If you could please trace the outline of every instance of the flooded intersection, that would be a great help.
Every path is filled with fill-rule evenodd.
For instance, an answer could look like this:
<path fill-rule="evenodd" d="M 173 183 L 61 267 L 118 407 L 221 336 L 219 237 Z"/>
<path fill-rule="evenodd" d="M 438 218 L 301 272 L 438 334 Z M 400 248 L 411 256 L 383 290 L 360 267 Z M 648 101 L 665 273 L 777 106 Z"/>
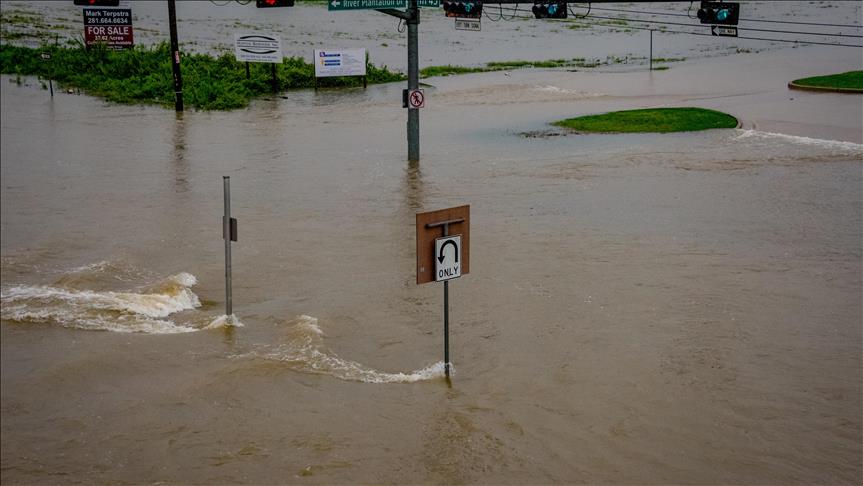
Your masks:
<path fill-rule="evenodd" d="M 10 483 L 120 482 L 215 483 L 639 483 L 854 484 L 861 478 L 861 288 L 863 249 L 863 151 L 859 97 L 787 91 L 787 79 L 861 63 L 856 53 L 809 47 L 687 63 L 662 73 L 526 70 L 429 80 L 429 107 L 421 116 L 421 162 L 406 163 L 401 84 L 346 91 L 291 92 L 235 112 L 171 112 L 157 107 L 117 106 L 86 96 L 60 95 L 52 103 L 38 85 L 17 87 L 2 77 L 2 99 L 2 475 Z M 461 204 L 471 204 L 471 274 L 451 282 L 452 387 L 442 379 L 442 290 L 438 284 L 415 285 L 414 214 Z M 551 131 L 546 123 L 573 115 L 634 107 L 693 105 L 719 109 L 738 117 L 742 128 L 685 134 L 575 135 Z M 224 298 L 221 177 L 232 177 L 233 214 L 239 221 L 239 240 L 234 246 L 234 310 L 243 327 L 219 327 Z M 750 73 L 744 87 L 720 73 Z"/>

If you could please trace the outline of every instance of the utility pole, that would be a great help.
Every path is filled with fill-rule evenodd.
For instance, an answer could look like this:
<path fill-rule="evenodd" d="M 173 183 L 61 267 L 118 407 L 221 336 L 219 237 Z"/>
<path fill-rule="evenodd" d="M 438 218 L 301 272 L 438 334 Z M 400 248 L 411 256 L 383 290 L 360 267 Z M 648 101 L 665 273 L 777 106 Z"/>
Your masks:
<path fill-rule="evenodd" d="M 168 0 L 169 21 L 171 48 L 173 76 L 174 81 L 175 103 L 175 110 L 181 113 L 184 109 L 183 105 L 182 82 L 182 78 L 180 66 L 180 55 L 178 45 L 178 38 L 176 21 L 175 0 Z"/>
<path fill-rule="evenodd" d="M 408 38 L 408 91 L 418 89 L 419 83 L 418 28 L 420 18 L 417 0 L 408 0 L 408 8 L 404 11 L 393 9 L 377 9 L 378 11 L 398 18 L 406 22 Z M 419 109 L 413 108 L 408 108 L 407 134 L 408 148 L 408 162 L 418 162 L 420 157 L 419 146 Z"/>
<path fill-rule="evenodd" d="M 417 0 L 409 0 L 409 7 L 406 12 L 408 15 L 407 23 L 408 45 L 408 91 L 418 89 L 418 25 L 420 21 Z M 418 162 L 420 157 L 419 148 L 419 108 L 408 108 L 407 134 L 408 146 L 408 158 L 409 162 Z"/>

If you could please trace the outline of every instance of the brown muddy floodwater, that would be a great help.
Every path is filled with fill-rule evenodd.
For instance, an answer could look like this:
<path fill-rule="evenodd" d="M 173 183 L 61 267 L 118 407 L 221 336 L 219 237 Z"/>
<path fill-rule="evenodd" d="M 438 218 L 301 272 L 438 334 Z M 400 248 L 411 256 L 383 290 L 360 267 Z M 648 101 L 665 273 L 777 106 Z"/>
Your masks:
<path fill-rule="evenodd" d="M 863 250 L 863 105 L 859 96 L 788 91 L 784 84 L 795 77 L 857 68 L 863 63 L 857 50 L 803 47 L 689 62 L 664 72 L 578 72 L 529 70 L 428 80 L 428 107 L 421 113 L 422 161 L 412 165 L 405 162 L 405 112 L 399 107 L 401 84 L 346 91 L 294 92 L 230 113 L 188 112 L 181 116 L 163 108 L 113 105 L 84 95 L 57 94 L 52 101 L 35 79 L 0 79 L 2 98 L 2 342 L 2 483 L 225 484 L 462 484 L 860 484 L 863 477 L 863 425 L 861 421 Z M 414 214 L 460 204 L 471 204 L 471 273 L 450 284 L 452 383 L 442 377 L 442 287 L 415 284 Z M 742 128 L 684 134 L 574 135 L 549 130 L 548 122 L 579 114 L 645 106 L 704 106 L 738 116 Z M 222 181 L 231 176 L 233 214 L 239 221 L 239 241 L 233 245 L 235 327 L 224 326 Z"/>

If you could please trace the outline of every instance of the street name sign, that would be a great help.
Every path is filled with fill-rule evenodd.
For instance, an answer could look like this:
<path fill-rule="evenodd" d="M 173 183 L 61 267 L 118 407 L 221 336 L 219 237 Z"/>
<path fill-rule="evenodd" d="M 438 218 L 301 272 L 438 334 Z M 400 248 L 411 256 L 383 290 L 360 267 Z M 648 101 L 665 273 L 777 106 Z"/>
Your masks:
<path fill-rule="evenodd" d="M 360 10 L 367 9 L 392 9 L 407 8 L 407 0 L 328 0 L 328 11 Z"/>
<path fill-rule="evenodd" d="M 719 36 L 738 37 L 738 27 L 734 27 L 715 25 L 711 25 L 711 32 L 713 36 Z"/>
<path fill-rule="evenodd" d="M 440 210 L 416 214 L 416 230 L 417 284 L 421 284 L 438 281 L 438 264 L 458 264 L 458 276 L 469 274 L 470 260 L 470 205 L 465 205 Z M 458 241 L 449 245 L 445 242 L 458 236 Z M 444 239 L 439 247 L 436 240 Z M 452 252 L 455 244 L 457 253 Z M 455 267 L 449 267 L 451 274 Z"/>
<path fill-rule="evenodd" d="M 283 59 L 281 43 L 281 38 L 277 35 L 268 33 L 250 32 L 235 34 L 235 57 L 237 61 L 244 62 L 275 63 L 281 63 Z"/>
<path fill-rule="evenodd" d="M 455 18 L 455 29 L 458 30 L 481 31 L 481 19 L 477 19 Z"/>
<path fill-rule="evenodd" d="M 461 235 L 457 235 L 435 239 L 435 281 L 439 282 L 456 278 L 461 277 Z"/>

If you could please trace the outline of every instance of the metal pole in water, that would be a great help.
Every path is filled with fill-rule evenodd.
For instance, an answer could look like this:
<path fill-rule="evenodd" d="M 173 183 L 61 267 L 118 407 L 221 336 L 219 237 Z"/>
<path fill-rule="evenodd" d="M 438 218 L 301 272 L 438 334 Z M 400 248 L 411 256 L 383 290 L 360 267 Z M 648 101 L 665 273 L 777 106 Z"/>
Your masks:
<path fill-rule="evenodd" d="M 226 293 L 226 316 L 230 316 L 233 314 L 232 309 L 232 278 L 231 274 L 232 270 L 231 261 L 231 233 L 230 198 L 230 176 L 223 176 L 224 194 L 224 208 L 223 231 L 223 236 L 225 240 L 225 263 Z"/>
<path fill-rule="evenodd" d="M 445 375 L 448 380 L 450 376 L 449 338 L 449 281 L 445 279 L 444 284 L 444 351 Z M 449 235 L 449 224 L 444 224 L 443 229 L 443 236 L 446 237 Z"/>
<path fill-rule="evenodd" d="M 410 0 L 407 12 L 410 16 L 407 20 L 408 48 L 408 90 L 413 90 L 418 89 L 418 81 L 419 77 L 418 70 L 418 25 L 420 21 L 419 10 L 416 0 Z M 408 160 L 412 162 L 418 161 L 420 156 L 419 151 L 419 109 L 409 108 L 408 111 L 407 132 L 408 144 Z"/>
<path fill-rule="evenodd" d="M 175 111 L 180 112 L 184 110 L 183 102 L 182 83 L 182 78 L 180 66 L 180 56 L 178 44 L 178 38 L 176 20 L 175 0 L 168 0 L 170 38 L 175 97 Z"/>
<path fill-rule="evenodd" d="M 653 70 L 652 66 L 653 62 L 653 31 L 651 28 L 650 33 L 650 53 L 649 60 L 650 58 L 649 65 L 649 70 L 651 71 Z"/>

